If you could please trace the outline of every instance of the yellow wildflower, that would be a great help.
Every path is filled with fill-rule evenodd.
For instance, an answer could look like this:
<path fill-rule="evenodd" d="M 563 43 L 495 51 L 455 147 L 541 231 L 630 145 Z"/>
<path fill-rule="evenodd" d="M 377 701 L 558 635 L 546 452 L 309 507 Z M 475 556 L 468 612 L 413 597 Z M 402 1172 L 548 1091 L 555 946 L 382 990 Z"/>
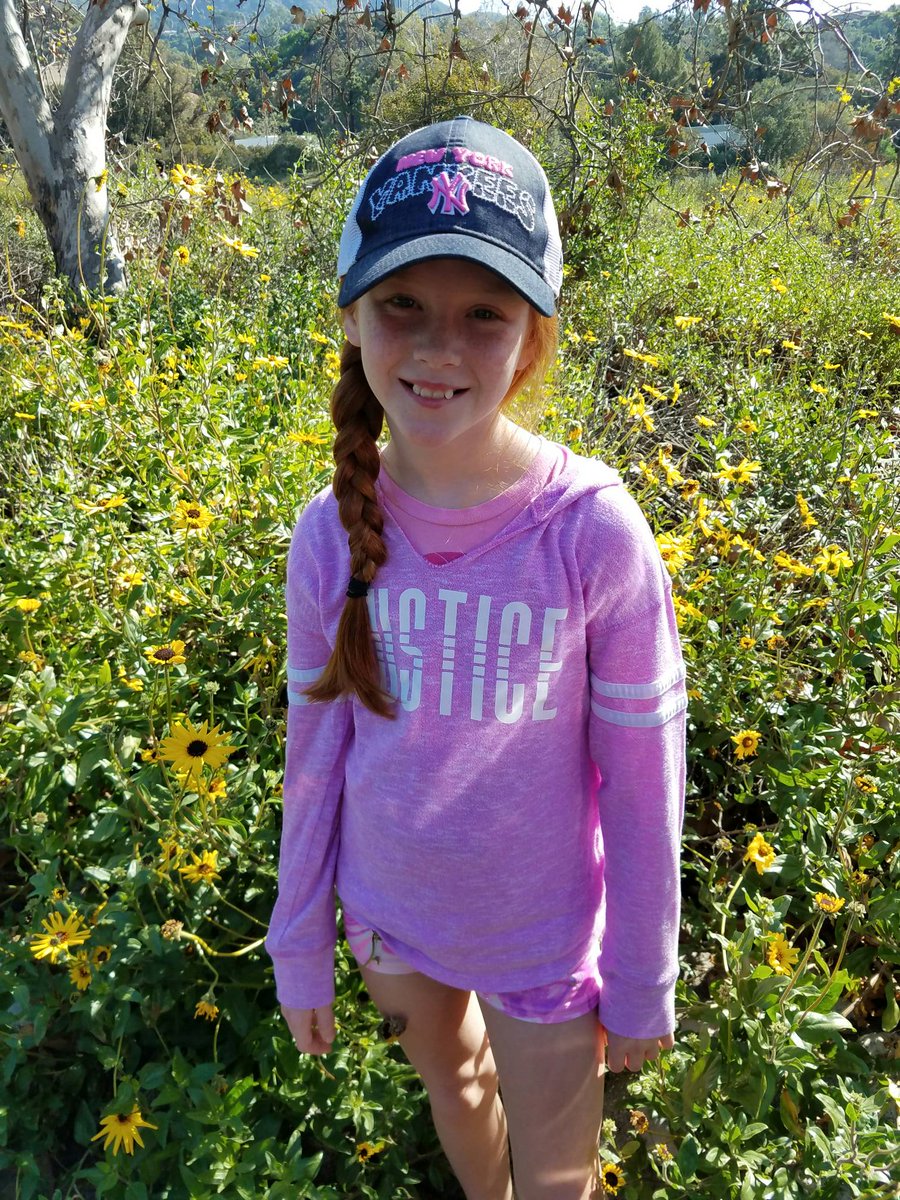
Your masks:
<path fill-rule="evenodd" d="M 796 500 L 801 513 L 802 523 L 807 528 L 815 527 L 818 523 L 812 515 L 808 503 L 802 493 L 796 492 Z"/>
<path fill-rule="evenodd" d="M 258 256 L 260 252 L 257 248 L 244 242 L 238 238 L 229 238 L 224 236 L 220 239 L 223 244 L 242 257 L 250 258 L 254 258 Z"/>
<path fill-rule="evenodd" d="M 661 533 L 656 538 L 657 547 L 670 574 L 674 576 L 688 562 L 693 561 L 692 544 L 689 536 L 680 537 L 671 533 Z"/>
<path fill-rule="evenodd" d="M 179 873 L 183 874 L 188 881 L 193 883 L 208 882 L 220 877 L 220 873 L 217 868 L 217 851 L 205 851 L 199 857 L 191 851 L 192 864 L 178 868 Z"/>
<path fill-rule="evenodd" d="M 16 601 L 14 605 L 20 612 L 26 615 L 32 614 L 40 608 L 42 603 L 40 600 L 32 598 L 21 598 Z"/>
<path fill-rule="evenodd" d="M 203 505 L 181 500 L 177 503 L 176 510 L 172 518 L 175 528 L 187 531 L 194 530 L 204 532 L 214 520 L 214 514 Z"/>
<path fill-rule="evenodd" d="M 69 974 L 70 980 L 79 990 L 84 991 L 89 985 L 92 979 L 92 971 L 86 952 L 80 952 L 73 957 L 69 967 Z"/>
<path fill-rule="evenodd" d="M 131 1155 L 134 1151 L 134 1142 L 143 1147 L 139 1129 L 144 1128 L 158 1129 L 157 1127 L 146 1121 L 136 1106 L 131 1112 L 111 1115 L 101 1119 L 101 1130 L 90 1140 L 94 1141 L 104 1137 L 103 1150 L 108 1149 L 112 1145 L 114 1156 L 123 1147 Z"/>
<path fill-rule="evenodd" d="M 172 642 L 154 647 L 144 652 L 145 656 L 153 665 L 169 667 L 170 666 L 184 664 L 186 660 L 184 656 L 185 642 L 178 640 L 173 640 Z"/>
<path fill-rule="evenodd" d="M 850 568 L 853 564 L 852 560 L 842 548 L 835 544 L 831 544 L 819 551 L 813 558 L 813 566 L 821 573 L 835 578 L 842 568 Z"/>
<path fill-rule="evenodd" d="M 745 854 L 743 861 L 747 863 L 752 862 L 760 875 L 771 865 L 775 858 L 775 849 L 767 843 L 761 833 L 757 833 L 751 841 Z"/>
<path fill-rule="evenodd" d="M 220 1011 L 217 1005 L 212 1003 L 212 999 L 208 994 L 203 998 L 197 1002 L 194 1015 L 195 1019 L 202 1017 L 210 1021 L 214 1021 L 217 1017 Z"/>
<path fill-rule="evenodd" d="M 618 1165 L 610 1162 L 602 1162 L 600 1169 L 600 1181 L 604 1194 L 616 1195 L 625 1184 L 625 1174 Z"/>
<path fill-rule="evenodd" d="M 793 968 L 799 957 L 799 952 L 788 943 L 783 934 L 776 933 L 770 936 L 770 947 L 767 954 L 767 960 L 774 970 L 776 974 L 788 976 L 792 974 Z"/>
<path fill-rule="evenodd" d="M 34 956 L 39 959 L 49 956 L 51 963 L 55 963 L 59 956 L 75 946 L 80 945 L 90 937 L 90 931 L 82 922 L 80 917 L 73 912 L 64 918 L 60 912 L 52 912 L 48 918 L 43 919 L 41 923 L 46 932 L 33 936 L 30 948 Z"/>
<path fill-rule="evenodd" d="M 753 730 L 743 730 L 739 734 L 731 736 L 731 740 L 735 743 L 736 750 L 735 751 L 737 758 L 742 759 L 755 755 L 762 735 L 757 731 Z"/>
<path fill-rule="evenodd" d="M 644 354 L 629 348 L 625 348 L 622 353 L 628 357 L 645 363 L 656 368 L 660 365 L 660 360 L 658 356 L 648 354 Z"/>
<path fill-rule="evenodd" d="M 161 747 L 163 760 L 172 762 L 174 768 L 196 776 L 205 764 L 215 770 L 222 766 L 235 749 L 228 743 L 227 735 L 220 735 L 220 725 L 209 728 L 206 721 L 196 727 L 187 719 L 184 724 L 176 726 L 170 735 L 163 740 Z"/>
<path fill-rule="evenodd" d="M 814 900 L 817 906 L 821 911 L 831 914 L 838 913 L 845 903 L 845 899 L 824 892 L 815 894 Z"/>

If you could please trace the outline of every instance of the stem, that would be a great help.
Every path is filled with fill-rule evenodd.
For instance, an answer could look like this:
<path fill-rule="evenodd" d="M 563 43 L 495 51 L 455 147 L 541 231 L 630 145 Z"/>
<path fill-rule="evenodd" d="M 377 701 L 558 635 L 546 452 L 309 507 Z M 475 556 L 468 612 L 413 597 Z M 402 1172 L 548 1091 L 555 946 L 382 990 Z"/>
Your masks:
<path fill-rule="evenodd" d="M 781 996 L 779 1002 L 779 1011 L 783 1017 L 785 1003 L 788 996 L 801 976 L 807 965 L 817 941 L 825 917 L 825 913 L 820 913 L 804 954 Z"/>

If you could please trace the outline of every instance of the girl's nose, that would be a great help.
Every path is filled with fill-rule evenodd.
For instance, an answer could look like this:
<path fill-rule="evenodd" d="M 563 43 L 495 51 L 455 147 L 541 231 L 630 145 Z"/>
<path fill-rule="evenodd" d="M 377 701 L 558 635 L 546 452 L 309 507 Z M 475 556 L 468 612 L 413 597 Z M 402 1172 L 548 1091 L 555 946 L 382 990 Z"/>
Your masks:
<path fill-rule="evenodd" d="M 450 366 L 458 366 L 462 360 L 462 340 L 454 322 L 437 318 L 423 325 L 415 351 L 416 360 L 424 364 L 437 367 Z"/>

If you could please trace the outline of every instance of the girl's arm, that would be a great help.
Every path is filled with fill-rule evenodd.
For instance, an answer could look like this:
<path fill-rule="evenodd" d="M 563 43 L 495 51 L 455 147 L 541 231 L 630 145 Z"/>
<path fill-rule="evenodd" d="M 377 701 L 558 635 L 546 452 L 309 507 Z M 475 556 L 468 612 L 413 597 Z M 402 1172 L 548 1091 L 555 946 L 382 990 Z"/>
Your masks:
<path fill-rule="evenodd" d="M 634 1056 L 656 1054 L 659 1042 L 674 1031 L 674 987 L 677 976 L 680 905 L 680 844 L 685 788 L 685 672 L 671 596 L 671 583 L 647 522 L 631 497 L 621 491 L 616 498 L 615 525 L 599 543 L 597 571 L 585 595 L 589 604 L 588 643 L 590 679 L 589 741 L 592 757 L 601 774 L 598 802 L 605 859 L 605 924 L 600 953 L 601 993 L 600 1020 L 608 1033 L 611 1070 L 619 1069 Z"/>
<path fill-rule="evenodd" d="M 352 706 L 347 702 L 311 704 L 303 692 L 326 665 L 331 650 L 323 625 L 315 522 L 311 515 L 315 500 L 295 528 L 288 560 L 286 588 L 288 631 L 288 709 L 282 828 L 277 897 L 265 945 L 274 963 L 278 1000 L 287 1008 L 309 1010 L 330 1005 L 334 995 L 334 951 L 336 932 L 334 881 L 340 836 L 340 808 L 347 749 L 352 735 Z"/>

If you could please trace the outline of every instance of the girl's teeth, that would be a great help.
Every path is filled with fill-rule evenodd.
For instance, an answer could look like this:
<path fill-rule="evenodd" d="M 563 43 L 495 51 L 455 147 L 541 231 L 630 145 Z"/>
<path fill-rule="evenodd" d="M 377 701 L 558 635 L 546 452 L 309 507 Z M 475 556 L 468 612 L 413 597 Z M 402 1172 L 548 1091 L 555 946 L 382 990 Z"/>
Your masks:
<path fill-rule="evenodd" d="M 449 389 L 441 391 L 431 391 L 413 383 L 412 388 L 414 393 L 423 397 L 432 399 L 441 398 L 450 399 L 454 394 L 454 389 Z"/>

